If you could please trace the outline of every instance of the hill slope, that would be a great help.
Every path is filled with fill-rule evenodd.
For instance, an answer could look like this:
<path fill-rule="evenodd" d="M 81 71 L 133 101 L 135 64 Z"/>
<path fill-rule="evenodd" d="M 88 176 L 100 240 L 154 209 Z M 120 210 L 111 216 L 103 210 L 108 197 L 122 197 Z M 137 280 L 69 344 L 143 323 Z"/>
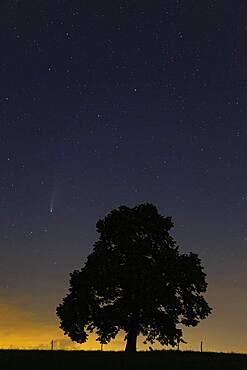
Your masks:
<path fill-rule="evenodd" d="M 37 351 L 15 350 L 0 350 L 0 369 L 9 370 L 247 370 L 247 355 L 235 354 L 213 353 L 184 352 L 168 351 L 140 352 L 133 355 L 127 355 L 122 352 L 70 351 Z"/>

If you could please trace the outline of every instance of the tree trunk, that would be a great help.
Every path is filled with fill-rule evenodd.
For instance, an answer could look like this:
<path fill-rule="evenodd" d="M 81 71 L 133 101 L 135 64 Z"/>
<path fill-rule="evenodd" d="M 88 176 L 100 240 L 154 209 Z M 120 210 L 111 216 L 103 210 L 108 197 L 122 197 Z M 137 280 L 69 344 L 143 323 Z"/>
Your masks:
<path fill-rule="evenodd" d="M 127 340 L 126 338 L 127 344 L 126 342 L 125 352 L 130 353 L 135 353 L 136 351 L 137 334 L 135 332 L 131 331 L 127 334 Z"/>

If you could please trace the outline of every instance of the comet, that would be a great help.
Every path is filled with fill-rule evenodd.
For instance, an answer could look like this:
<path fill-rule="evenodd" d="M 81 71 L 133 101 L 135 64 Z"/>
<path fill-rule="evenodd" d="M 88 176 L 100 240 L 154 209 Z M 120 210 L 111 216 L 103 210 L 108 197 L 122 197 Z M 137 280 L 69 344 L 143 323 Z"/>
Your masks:
<path fill-rule="evenodd" d="M 49 212 L 51 215 L 54 211 L 54 207 L 55 199 L 55 192 L 53 192 L 51 198 Z"/>

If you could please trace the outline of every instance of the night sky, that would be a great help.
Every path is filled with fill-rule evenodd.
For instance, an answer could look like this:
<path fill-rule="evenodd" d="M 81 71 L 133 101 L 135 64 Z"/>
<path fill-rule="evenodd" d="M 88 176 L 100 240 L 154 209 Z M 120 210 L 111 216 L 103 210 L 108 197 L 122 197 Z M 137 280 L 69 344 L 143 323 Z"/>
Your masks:
<path fill-rule="evenodd" d="M 247 4 L 245 0 L 220 0 L 120 1 L 30 0 L 24 1 L 2 0 L 0 4 L 0 169 L 0 347 L 48 348 L 53 338 L 58 349 L 74 347 L 58 328 L 55 310 L 67 291 L 70 271 L 81 268 L 96 238 L 95 223 L 112 209 L 123 204 L 131 207 L 143 202 L 153 202 L 164 216 L 171 216 L 175 224 L 173 234 L 183 252 L 193 251 L 201 257 L 209 285 L 207 299 L 214 313 L 196 328 L 185 329 L 185 339 L 189 342 L 182 349 L 199 349 L 201 339 L 206 350 L 246 352 L 247 263 Z M 125 349 L 121 336 L 105 349 Z M 99 344 L 91 339 L 80 348 L 99 349 Z M 140 339 L 138 348 L 146 348 Z"/>

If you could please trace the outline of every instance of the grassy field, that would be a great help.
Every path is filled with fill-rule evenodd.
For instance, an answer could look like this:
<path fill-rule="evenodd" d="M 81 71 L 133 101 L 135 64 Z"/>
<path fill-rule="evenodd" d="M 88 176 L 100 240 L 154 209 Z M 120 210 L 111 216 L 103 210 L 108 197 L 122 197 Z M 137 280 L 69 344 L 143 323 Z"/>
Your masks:
<path fill-rule="evenodd" d="M 185 352 L 167 351 L 139 352 L 133 355 L 127 355 L 122 352 L 105 352 L 83 351 L 43 351 L 7 350 L 0 350 L 0 369 L 3 370 L 247 370 L 247 355 L 235 354 L 211 353 Z"/>

